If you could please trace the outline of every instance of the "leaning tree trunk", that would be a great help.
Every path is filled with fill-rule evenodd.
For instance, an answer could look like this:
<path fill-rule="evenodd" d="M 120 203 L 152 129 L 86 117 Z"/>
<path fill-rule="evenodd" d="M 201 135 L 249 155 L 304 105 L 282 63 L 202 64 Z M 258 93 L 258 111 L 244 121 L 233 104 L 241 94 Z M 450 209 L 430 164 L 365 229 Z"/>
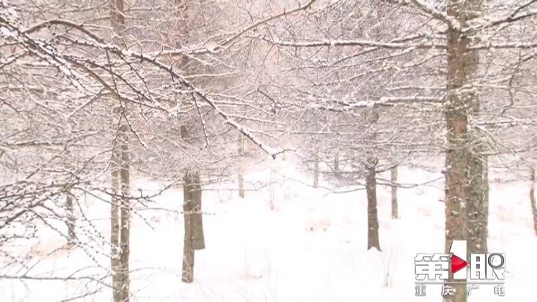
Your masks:
<path fill-rule="evenodd" d="M 444 103 L 444 113 L 446 121 L 447 137 L 445 196 L 445 215 L 446 219 L 445 240 L 445 252 L 449 253 L 453 240 L 468 240 L 467 196 L 468 186 L 470 182 L 469 175 L 467 170 L 472 162 L 469 148 L 470 138 L 468 132 L 468 115 L 467 108 L 472 108 L 474 104 L 473 98 L 476 94 L 468 86 L 471 82 L 471 74 L 477 67 L 471 63 L 476 59 L 466 55 L 470 38 L 461 31 L 467 28 L 468 11 L 475 8 L 474 0 L 463 2 L 456 0 L 448 0 L 447 13 L 452 21 L 458 22 L 460 26 L 449 26 L 447 32 L 447 53 L 448 57 L 447 68 L 447 97 Z M 456 292 L 453 296 L 448 295 L 443 297 L 445 302 L 467 302 L 467 290 L 465 284 L 453 285 Z M 452 273 L 449 279 L 453 280 Z M 470 75 L 470 79 L 466 76 Z"/>
<path fill-rule="evenodd" d="M 392 219 L 397 219 L 399 218 L 398 207 L 397 190 L 398 172 L 398 167 L 396 166 L 391 169 L 391 180 L 392 184 L 391 187 L 391 211 Z"/>
<path fill-rule="evenodd" d="M 537 234 L 537 205 L 535 195 L 536 175 L 535 170 L 532 166 L 531 168 L 530 173 L 530 190 L 529 194 L 531 206 L 533 221 L 533 223 L 536 236 Z"/>

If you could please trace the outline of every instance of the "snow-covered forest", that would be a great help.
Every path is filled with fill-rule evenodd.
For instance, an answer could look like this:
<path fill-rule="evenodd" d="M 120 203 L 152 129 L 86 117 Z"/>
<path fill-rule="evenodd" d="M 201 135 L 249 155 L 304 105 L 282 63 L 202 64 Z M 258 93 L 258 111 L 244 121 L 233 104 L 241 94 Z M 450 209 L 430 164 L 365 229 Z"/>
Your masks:
<path fill-rule="evenodd" d="M 0 302 L 34 302 L 86 301 L 107 302 L 192 301 L 260 302 L 339 301 L 533 301 L 537 295 L 532 289 L 537 262 L 537 203 L 534 196 L 537 147 L 537 0 L 81 0 L 3 0 L 0 4 Z M 506 253 L 505 284 L 502 294 L 492 283 L 469 289 L 467 282 L 452 283 L 453 295 L 442 295 L 441 284 L 427 286 L 426 296 L 417 295 L 414 262 L 417 253 L 449 253 L 453 240 L 467 240 L 469 254 Z"/>

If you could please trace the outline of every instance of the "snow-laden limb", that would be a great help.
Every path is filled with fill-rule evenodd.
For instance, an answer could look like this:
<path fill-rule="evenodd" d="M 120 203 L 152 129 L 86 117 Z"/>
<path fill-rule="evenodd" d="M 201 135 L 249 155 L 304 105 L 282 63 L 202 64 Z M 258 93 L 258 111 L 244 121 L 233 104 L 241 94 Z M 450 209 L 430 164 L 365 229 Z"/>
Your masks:
<path fill-rule="evenodd" d="M 257 36 L 256 38 L 278 46 L 287 47 L 307 48 L 326 47 L 342 47 L 346 46 L 365 47 L 372 47 L 388 49 L 446 49 L 446 44 L 432 43 L 428 41 L 413 43 L 383 42 L 357 39 L 355 40 L 337 40 L 339 39 L 330 40 L 297 41 L 282 40 L 274 38 L 270 38 L 265 36 Z"/>
<path fill-rule="evenodd" d="M 192 50 L 187 50 L 179 49 L 167 51 L 162 51 L 152 54 L 156 56 L 167 55 L 199 54 L 216 53 L 226 50 L 228 46 L 249 32 L 269 22 L 282 18 L 286 16 L 290 16 L 299 12 L 304 11 L 312 7 L 317 0 L 309 0 L 304 4 L 300 4 L 295 8 L 288 11 L 283 11 L 282 13 L 276 14 L 262 20 L 256 22 L 238 31 L 222 41 L 216 45 L 209 48 L 200 48 Z"/>
<path fill-rule="evenodd" d="M 414 105 L 414 107 L 421 105 L 430 104 L 437 106 L 441 106 L 444 98 L 436 97 L 382 97 L 377 100 L 366 100 L 354 102 L 338 102 L 339 106 L 328 106 L 318 102 L 310 102 L 313 100 L 308 99 L 309 104 L 309 108 L 313 109 L 317 109 L 326 110 L 334 112 L 341 112 L 352 111 L 353 109 L 364 108 L 372 108 L 377 106 L 384 107 L 394 107 L 399 106 Z"/>
<path fill-rule="evenodd" d="M 513 9 L 513 11 L 503 16 L 489 20 L 483 20 L 480 22 L 476 22 L 476 25 L 468 27 L 462 30 L 462 32 L 469 32 L 482 30 L 492 28 L 498 26 L 510 26 L 516 24 L 516 22 L 525 20 L 533 17 L 537 15 L 537 10 L 530 10 L 520 13 L 537 2 L 536 0 L 531 0 Z"/>
<path fill-rule="evenodd" d="M 515 119 L 511 120 L 501 120 L 481 121 L 477 121 L 474 125 L 485 127 L 507 128 L 509 128 L 517 126 L 527 127 L 532 126 L 537 126 L 537 121 L 533 119 Z"/>
<path fill-rule="evenodd" d="M 461 29 L 461 25 L 460 24 L 456 19 L 444 12 L 442 12 L 429 5 L 425 3 L 420 0 L 405 0 L 413 4 L 421 10 L 434 18 L 443 22 L 448 25 L 448 27 L 456 30 L 460 30 Z"/>
<path fill-rule="evenodd" d="M 470 50 L 489 50 L 493 51 L 495 49 L 532 49 L 537 48 L 537 42 L 513 42 L 499 43 L 501 42 L 496 43 L 490 42 L 492 43 L 474 45 L 467 48 Z"/>
<path fill-rule="evenodd" d="M 179 83 L 187 88 L 197 97 L 212 107 L 228 124 L 232 126 L 238 131 L 242 133 L 263 150 L 273 157 L 285 151 L 282 150 L 275 150 L 270 149 L 245 128 L 235 121 L 231 119 L 225 111 L 221 110 L 217 103 L 208 96 L 201 90 L 194 86 L 185 76 L 174 70 L 171 66 L 160 61 L 159 59 L 163 54 L 160 52 L 154 55 L 150 54 L 137 53 L 120 48 L 119 46 L 107 43 L 101 38 L 92 33 L 82 25 L 63 20 L 56 20 L 49 20 L 33 26 L 24 32 L 35 32 L 43 28 L 48 25 L 61 25 L 71 27 L 84 34 L 93 41 L 79 39 L 73 42 L 79 45 L 109 52 L 119 56 L 123 58 L 127 64 L 132 64 L 136 62 L 146 62 L 169 74 L 173 79 L 177 79 Z M 93 78 L 102 84 L 111 93 L 122 99 L 136 103 L 135 99 L 123 95 L 119 93 L 99 75 L 84 66 L 88 63 L 95 66 L 101 65 L 89 59 L 81 59 L 71 56 L 69 61 L 81 68 Z M 168 110 L 153 99 L 152 95 L 136 89 L 136 94 L 149 101 L 155 107 L 167 111 Z M 113 77 L 121 77 L 118 73 Z M 135 86 L 130 86 L 132 90 Z M 195 105 L 199 106 L 195 100 Z M 125 79 L 124 82 L 129 82 Z M 209 143 L 207 138 L 206 143 Z"/>
<path fill-rule="evenodd" d="M 15 22 L 7 16 L 0 15 L 0 27 L 4 29 L 0 33 L 5 34 L 7 30 L 8 34 L 3 37 L 17 41 L 26 51 L 34 55 L 47 62 L 56 68 L 67 77 L 76 88 L 81 91 L 86 91 L 86 88 L 81 84 L 80 77 L 65 60 L 60 52 L 50 44 L 45 41 L 31 38 L 18 27 L 21 25 Z"/>

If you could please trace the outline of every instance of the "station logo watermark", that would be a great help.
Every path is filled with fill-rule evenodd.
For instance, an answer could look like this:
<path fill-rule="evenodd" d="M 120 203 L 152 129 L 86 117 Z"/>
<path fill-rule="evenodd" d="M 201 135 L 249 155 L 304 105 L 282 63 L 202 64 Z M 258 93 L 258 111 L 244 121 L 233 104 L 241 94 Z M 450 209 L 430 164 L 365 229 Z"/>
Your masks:
<path fill-rule="evenodd" d="M 414 258 L 415 270 L 416 296 L 426 296 L 426 285 L 438 284 L 442 286 L 442 296 L 454 295 L 456 290 L 453 285 L 462 284 L 467 285 L 467 292 L 470 297 L 472 290 L 479 289 L 479 285 L 494 285 L 494 293 L 499 296 L 505 296 L 505 277 L 506 255 L 502 253 L 478 254 L 470 254 L 470 259 L 467 259 L 467 242 L 464 240 L 454 240 L 448 254 L 437 253 L 431 254 L 420 253 Z M 450 272 L 453 278 L 450 280 Z"/>

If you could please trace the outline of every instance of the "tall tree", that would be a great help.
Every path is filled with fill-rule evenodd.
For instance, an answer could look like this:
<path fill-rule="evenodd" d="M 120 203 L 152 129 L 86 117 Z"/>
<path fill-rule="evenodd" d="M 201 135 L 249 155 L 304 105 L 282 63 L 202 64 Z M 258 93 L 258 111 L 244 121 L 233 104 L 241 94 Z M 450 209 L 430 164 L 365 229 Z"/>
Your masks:
<path fill-rule="evenodd" d="M 112 253 L 111 257 L 113 277 L 113 282 L 114 302 L 130 302 L 130 278 L 129 274 L 130 270 L 129 266 L 130 256 L 130 235 L 131 213 L 130 190 L 130 171 L 129 128 L 127 124 L 127 112 L 126 105 L 120 97 L 116 100 L 118 104 L 113 112 L 119 115 L 117 132 L 113 154 L 112 172 L 112 180 L 113 194 L 121 197 L 117 198 L 112 198 L 111 207 L 111 243 Z M 122 36 L 125 30 L 125 12 L 123 0 L 110 0 L 110 17 L 113 30 L 113 41 L 115 45 L 120 45 Z M 113 78 L 114 88 L 119 95 L 119 90 L 116 80 Z"/>
<path fill-rule="evenodd" d="M 391 211 L 392 219 L 398 219 L 399 217 L 398 203 L 397 194 L 398 169 L 397 165 L 390 170 L 391 180 L 392 185 L 391 186 Z"/>
<path fill-rule="evenodd" d="M 530 188 L 529 195 L 530 207 L 533 220 L 533 224 L 535 232 L 536 237 L 537 235 L 537 203 L 535 195 L 536 177 L 535 168 L 531 167 L 533 168 L 530 168 Z"/>
<path fill-rule="evenodd" d="M 368 249 L 375 248 L 379 251 L 381 251 L 379 235 L 379 225 L 377 191 L 377 166 L 380 159 L 370 149 L 366 156 L 367 156 L 365 161 L 366 177 L 367 208 L 368 226 Z M 373 108 L 367 112 L 366 120 L 371 128 L 376 128 L 376 124 L 379 120 L 379 113 L 377 108 Z M 370 140 L 374 141 L 376 137 L 375 131 L 371 131 Z"/>
<path fill-rule="evenodd" d="M 184 228 L 185 232 L 184 237 L 182 270 L 182 281 L 186 283 L 192 283 L 194 279 L 195 250 L 201 250 L 205 248 L 205 244 L 202 214 L 202 193 L 200 173 L 196 169 L 188 168 L 183 179 L 183 189 L 184 195 L 183 206 Z M 181 135 L 184 140 L 188 140 L 189 137 L 186 126 L 181 126 Z"/>
<path fill-rule="evenodd" d="M 239 197 L 244 199 L 245 195 L 244 181 L 244 177 L 243 173 L 244 173 L 241 163 L 241 159 L 244 155 L 244 151 L 245 145 L 244 138 L 240 133 L 238 136 L 238 158 L 239 164 L 238 179 L 238 183 Z"/>
<path fill-rule="evenodd" d="M 467 211 L 468 219 L 469 253 L 488 253 L 487 243 L 488 235 L 488 218 L 489 206 L 486 198 L 488 182 L 486 170 L 488 168 L 486 164 L 485 143 L 481 138 L 483 135 L 479 128 L 471 125 L 469 129 L 469 137 L 470 141 L 468 174 Z M 469 86 L 471 100 L 470 109 L 468 113 L 474 120 L 479 117 L 481 104 L 480 93 L 478 88 L 481 77 L 479 73 L 480 54 L 478 50 L 470 50 L 465 52 L 465 65 Z M 482 7 L 482 0 L 472 0 L 468 1 L 466 10 L 472 13 L 470 16 L 466 16 L 466 21 L 471 26 L 473 21 L 483 16 Z M 479 35 L 475 34 L 471 34 L 468 38 L 474 44 L 480 41 Z"/>

